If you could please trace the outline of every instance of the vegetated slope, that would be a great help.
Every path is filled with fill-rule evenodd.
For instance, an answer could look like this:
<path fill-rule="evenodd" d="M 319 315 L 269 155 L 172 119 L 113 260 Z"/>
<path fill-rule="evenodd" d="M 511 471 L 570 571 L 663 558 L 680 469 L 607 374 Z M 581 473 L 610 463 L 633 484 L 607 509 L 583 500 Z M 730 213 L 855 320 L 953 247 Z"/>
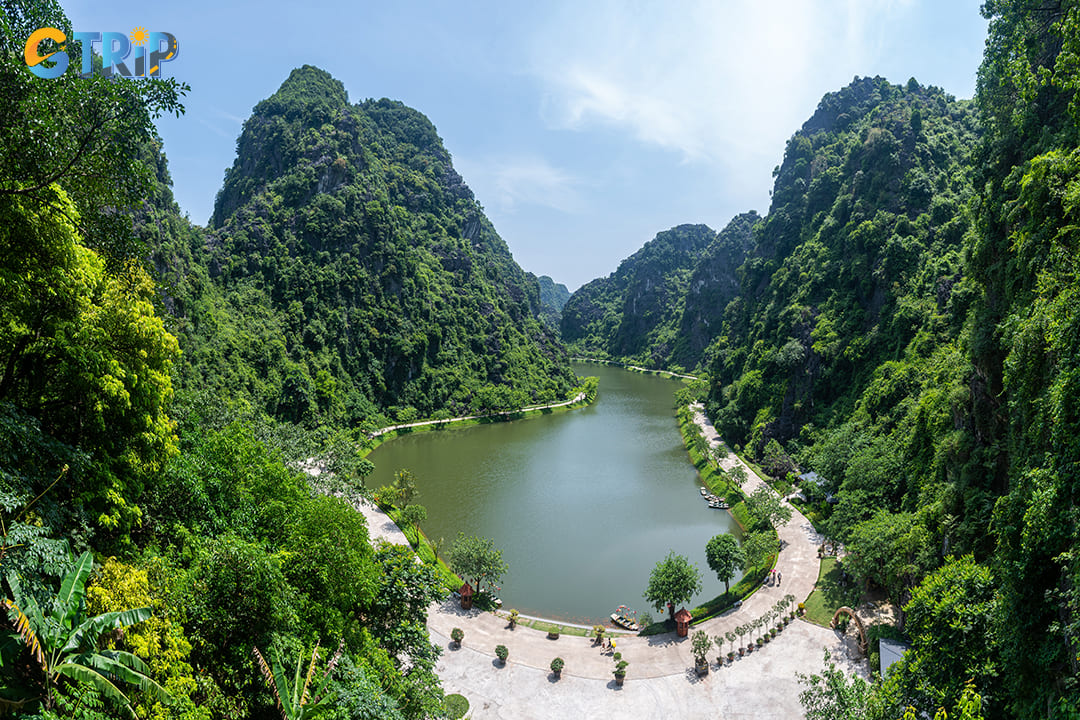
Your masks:
<path fill-rule="evenodd" d="M 562 310 L 571 294 L 566 286 L 561 283 L 555 283 L 551 277 L 544 275 L 537 279 L 540 291 L 540 302 L 541 306 L 540 317 L 549 328 L 558 332 L 561 320 Z"/>
<path fill-rule="evenodd" d="M 813 116 L 789 141 L 782 164 L 777 170 L 770 214 L 757 229 L 755 247 L 742 268 L 739 298 L 726 309 L 723 328 L 713 348 L 711 409 L 726 436 L 759 452 L 771 438 L 786 442 L 854 410 L 857 400 L 885 363 L 927 356 L 957 337 L 969 300 L 957 287 L 963 271 L 962 244 L 971 226 L 964 209 L 971 195 L 969 155 L 975 142 L 976 121 L 969 103 L 955 101 L 940 90 L 923 88 L 913 81 L 903 88 L 879 78 L 863 78 L 824 98 Z"/>
<path fill-rule="evenodd" d="M 697 367 L 704 359 L 704 352 L 721 327 L 726 306 L 739 293 L 739 279 L 737 271 L 753 247 L 754 240 L 753 227 L 761 218 L 754 210 L 734 217 L 708 246 L 694 267 L 687 287 L 682 314 L 677 321 L 676 339 L 668 362 L 688 368 Z"/>
<path fill-rule="evenodd" d="M 705 225 L 681 225 L 658 234 L 638 251 L 621 262 L 617 270 L 607 277 L 594 280 L 579 288 L 565 305 L 561 322 L 562 338 L 574 353 L 595 357 L 627 359 L 651 365 L 664 365 L 676 342 L 676 329 L 694 266 L 716 237 L 716 233 Z"/>
<path fill-rule="evenodd" d="M 294 71 L 273 96 L 257 104 L 237 143 L 237 157 L 217 197 L 211 230 L 161 250 L 174 294 L 169 300 L 185 356 L 180 385 L 229 397 L 240 395 L 278 418 L 305 423 L 320 421 L 372 422 L 384 411 L 395 419 L 510 407 L 562 398 L 575 382 L 560 342 L 538 319 L 540 303 L 538 283 L 519 268 L 449 159 L 433 125 L 421 113 L 386 99 L 349 105 L 342 85 L 323 71 L 307 65 Z"/>

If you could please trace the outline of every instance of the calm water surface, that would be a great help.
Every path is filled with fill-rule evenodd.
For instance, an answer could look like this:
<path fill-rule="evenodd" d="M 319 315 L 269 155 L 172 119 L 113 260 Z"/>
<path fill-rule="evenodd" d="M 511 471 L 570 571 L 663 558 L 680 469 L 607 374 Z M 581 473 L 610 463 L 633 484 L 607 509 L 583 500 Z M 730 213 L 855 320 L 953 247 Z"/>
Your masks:
<path fill-rule="evenodd" d="M 697 473 L 682 445 L 672 407 L 679 382 L 594 364 L 575 364 L 578 374 L 600 377 L 599 399 L 587 408 L 510 422 L 404 436 L 380 446 L 369 457 L 377 466 L 367 485 L 374 488 L 390 483 L 395 471 L 406 467 L 416 475 L 420 494 L 416 501 L 427 508 L 428 518 L 421 528 L 433 539 L 445 538 L 447 550 L 459 531 L 494 538 L 510 568 L 500 585 L 505 608 L 515 608 L 524 613 L 582 622 L 603 619 L 623 603 L 641 612 L 648 609 L 643 596 L 652 567 L 672 550 L 689 557 L 702 571 L 704 589 L 693 604 L 712 598 L 724 589 L 707 565 L 703 549 L 709 538 L 720 532 L 738 532 L 728 512 L 708 509 L 700 496 Z"/>

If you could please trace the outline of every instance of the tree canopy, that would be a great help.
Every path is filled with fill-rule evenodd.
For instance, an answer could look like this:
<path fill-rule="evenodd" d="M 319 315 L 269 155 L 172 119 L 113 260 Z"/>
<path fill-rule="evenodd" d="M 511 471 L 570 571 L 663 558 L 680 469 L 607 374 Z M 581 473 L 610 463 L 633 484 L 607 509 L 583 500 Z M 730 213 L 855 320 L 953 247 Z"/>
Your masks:
<path fill-rule="evenodd" d="M 662 610 L 665 604 L 677 604 L 689 602 L 696 593 L 700 592 L 702 588 L 700 570 L 685 557 L 671 551 L 666 558 L 658 562 L 651 572 L 648 586 L 644 594 L 645 599 L 649 601 L 656 610 Z M 673 616 L 674 612 L 673 607 L 668 612 Z"/>

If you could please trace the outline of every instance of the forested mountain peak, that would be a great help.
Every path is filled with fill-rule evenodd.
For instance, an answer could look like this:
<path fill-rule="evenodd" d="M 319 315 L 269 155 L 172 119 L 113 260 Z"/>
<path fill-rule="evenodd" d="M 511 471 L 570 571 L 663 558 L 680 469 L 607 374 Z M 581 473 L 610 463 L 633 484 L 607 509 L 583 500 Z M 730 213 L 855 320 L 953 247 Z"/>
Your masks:
<path fill-rule="evenodd" d="M 575 292 L 564 307 L 561 325 L 563 339 L 578 352 L 593 356 L 639 358 L 648 363 L 664 363 L 675 341 L 674 326 L 669 317 L 679 317 L 691 270 L 717 234 L 709 226 L 684 224 L 659 233 L 634 254 L 622 261 L 612 275 L 591 281 Z"/>
<path fill-rule="evenodd" d="M 185 363 L 185 374 L 199 387 L 227 384 L 283 419 L 306 422 L 331 418 L 371 421 L 385 409 L 393 418 L 509 407 L 556 399 L 575 382 L 558 339 L 539 322 L 539 285 L 519 268 L 453 165 L 433 124 L 422 113 L 386 98 L 347 105 L 343 86 L 323 71 L 307 66 L 294 71 L 273 96 L 257 104 L 237 143 L 237 156 L 218 196 L 213 231 L 192 247 L 192 265 L 203 267 L 217 294 L 258 330 L 238 334 L 237 372 L 211 373 L 197 362 Z M 178 305 L 191 325 L 189 356 L 221 357 L 209 347 L 221 342 L 221 333 L 209 329 L 222 318 L 199 318 L 199 307 L 181 292 Z M 178 272 L 174 284 L 195 287 Z"/>

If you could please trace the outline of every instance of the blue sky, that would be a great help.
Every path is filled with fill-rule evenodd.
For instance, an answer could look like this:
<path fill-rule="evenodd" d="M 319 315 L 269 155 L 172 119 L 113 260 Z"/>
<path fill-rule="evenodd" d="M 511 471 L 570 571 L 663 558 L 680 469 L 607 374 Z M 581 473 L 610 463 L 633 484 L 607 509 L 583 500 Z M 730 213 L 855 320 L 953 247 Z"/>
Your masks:
<path fill-rule="evenodd" d="M 344 83 L 351 101 L 384 97 L 397 99 L 425 113 L 435 123 L 455 163 L 523 268 L 575 287 L 613 271 L 620 261 L 662 230 L 681 223 L 706 223 L 718 231 L 739 211 L 767 212 L 772 169 L 781 161 L 785 141 L 811 115 L 821 97 L 860 76 L 881 75 L 898 84 L 912 77 L 962 98 L 972 97 L 986 31 L 977 0 L 676 0 L 672 2 L 367 2 L 237 2 L 107 3 L 80 1 L 63 3 L 76 30 L 127 31 L 136 26 L 177 36 L 181 55 L 164 70 L 192 86 L 184 117 L 159 121 L 179 203 L 195 223 L 206 223 L 226 168 L 232 164 L 242 123 L 257 102 L 274 92 L 293 68 L 306 63 L 322 67 Z"/>

